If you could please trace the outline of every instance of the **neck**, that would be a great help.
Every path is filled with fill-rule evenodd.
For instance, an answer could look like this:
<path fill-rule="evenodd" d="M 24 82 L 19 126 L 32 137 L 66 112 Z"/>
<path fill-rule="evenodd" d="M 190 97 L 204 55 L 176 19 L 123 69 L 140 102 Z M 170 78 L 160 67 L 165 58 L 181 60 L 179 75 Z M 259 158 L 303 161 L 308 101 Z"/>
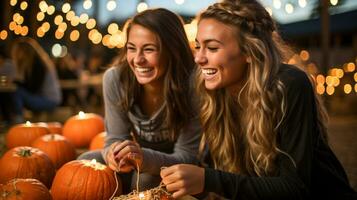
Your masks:
<path fill-rule="evenodd" d="M 162 82 L 159 84 L 149 84 L 143 85 L 143 91 L 141 94 L 140 102 L 140 106 L 142 110 L 146 115 L 150 116 L 158 110 L 163 103 L 164 101 L 163 87 L 163 83 Z"/>
<path fill-rule="evenodd" d="M 156 82 L 148 84 L 143 85 L 143 92 L 145 96 L 152 96 L 150 97 L 162 96 L 163 94 L 163 82 L 159 81 L 161 82 Z"/>

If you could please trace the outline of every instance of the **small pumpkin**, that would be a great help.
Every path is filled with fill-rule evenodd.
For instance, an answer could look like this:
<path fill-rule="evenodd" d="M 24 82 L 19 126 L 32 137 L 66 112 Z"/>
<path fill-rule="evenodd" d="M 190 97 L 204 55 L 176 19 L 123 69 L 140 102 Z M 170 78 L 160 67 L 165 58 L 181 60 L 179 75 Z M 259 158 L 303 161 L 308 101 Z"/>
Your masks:
<path fill-rule="evenodd" d="M 49 134 L 38 138 L 32 143 L 32 147 L 38 148 L 47 154 L 55 166 L 56 169 L 58 169 L 64 164 L 75 159 L 76 159 L 76 151 L 74 147 L 64 136 L 57 134 Z"/>
<path fill-rule="evenodd" d="M 104 121 L 102 117 L 96 114 L 92 113 L 86 113 L 80 112 L 77 116 L 73 116 L 66 121 L 63 128 L 63 134 L 69 141 L 73 143 L 75 147 L 80 148 L 84 147 L 88 147 L 92 139 L 98 134 L 104 131 Z"/>
<path fill-rule="evenodd" d="M 107 134 L 106 132 L 103 132 L 99 134 L 94 137 L 91 142 L 90 145 L 89 149 L 92 150 L 100 149 L 104 148 L 105 136 L 106 138 Z"/>
<path fill-rule="evenodd" d="M 10 180 L 16 178 L 32 178 L 37 179 L 50 188 L 53 178 L 55 174 L 55 168 L 52 162 L 48 156 L 42 151 L 36 148 L 29 147 L 25 146 L 16 147 L 7 151 L 0 160 L 0 183 L 5 183 Z"/>
<path fill-rule="evenodd" d="M 52 200 L 52 197 L 49 191 L 44 184 L 39 181 L 36 179 L 12 179 L 4 185 L 0 184 L 0 199 L 3 200 Z"/>
<path fill-rule="evenodd" d="M 9 149 L 20 146 L 30 146 L 33 141 L 39 137 L 48 134 L 49 132 L 48 128 L 40 125 L 28 122 L 24 123 L 26 124 L 19 124 L 12 127 L 8 132 L 6 136 L 6 144 L 8 149 Z"/>
<path fill-rule="evenodd" d="M 62 134 L 62 128 L 63 128 L 61 123 L 59 122 L 38 122 L 40 123 L 35 123 L 41 126 L 47 127 L 49 129 L 49 133 L 58 134 Z"/>
<path fill-rule="evenodd" d="M 74 199 L 89 200 L 107 200 L 116 194 L 122 194 L 122 185 L 120 180 L 110 168 L 94 160 L 75 160 L 65 164 L 58 170 L 53 182 L 51 189 L 51 193 L 54 200 L 70 200 Z"/>

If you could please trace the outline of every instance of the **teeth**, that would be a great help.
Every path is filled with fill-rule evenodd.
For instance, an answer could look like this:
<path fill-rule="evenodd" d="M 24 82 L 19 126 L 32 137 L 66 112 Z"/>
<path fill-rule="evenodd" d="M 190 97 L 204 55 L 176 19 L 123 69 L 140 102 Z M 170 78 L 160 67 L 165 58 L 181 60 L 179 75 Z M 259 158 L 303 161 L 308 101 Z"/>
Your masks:
<path fill-rule="evenodd" d="M 207 75 L 212 75 L 216 73 L 217 71 L 217 69 L 202 69 L 202 73 L 206 74 Z"/>
<path fill-rule="evenodd" d="M 137 67 L 135 68 L 138 72 L 143 73 L 147 72 L 152 71 L 152 68 L 142 67 Z"/>

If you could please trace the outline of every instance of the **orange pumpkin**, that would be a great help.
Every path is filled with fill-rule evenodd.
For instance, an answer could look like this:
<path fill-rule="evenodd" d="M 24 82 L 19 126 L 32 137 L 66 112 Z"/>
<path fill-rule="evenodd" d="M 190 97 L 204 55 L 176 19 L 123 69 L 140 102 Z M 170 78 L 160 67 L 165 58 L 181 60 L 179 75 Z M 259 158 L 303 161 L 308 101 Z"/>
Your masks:
<path fill-rule="evenodd" d="M 115 179 L 115 172 L 105 165 L 99 163 L 94 160 L 91 161 L 87 160 L 74 160 L 64 165 L 58 170 L 53 182 L 51 189 L 51 193 L 54 200 L 70 200 L 74 199 L 89 200 L 106 200 L 110 199 L 113 195 L 122 193 L 122 185 L 120 179 Z"/>
<path fill-rule="evenodd" d="M 103 132 L 99 134 L 94 137 L 91 142 L 90 145 L 89 149 L 92 150 L 100 149 L 104 148 L 104 146 L 105 138 L 107 134 L 106 132 Z"/>
<path fill-rule="evenodd" d="M 47 154 L 55 166 L 56 169 L 58 169 L 64 164 L 72 160 L 76 159 L 76 151 L 74 147 L 64 136 L 57 134 L 49 134 L 38 138 L 32 143 L 32 147 L 38 148 Z"/>
<path fill-rule="evenodd" d="M 62 124 L 59 122 L 38 122 L 40 123 L 35 123 L 41 126 L 47 127 L 48 128 L 50 133 L 57 134 L 62 134 Z"/>
<path fill-rule="evenodd" d="M 6 152 L 0 160 L 0 183 L 4 183 L 12 179 L 17 178 L 32 178 L 37 179 L 50 188 L 53 178 L 55 174 L 55 167 L 50 159 L 45 153 L 38 149 L 30 147 L 23 147 L 16 147 Z"/>
<path fill-rule="evenodd" d="M 12 179 L 4 185 L 0 185 L 0 199 L 3 200 L 52 200 L 52 197 L 49 191 L 46 187 L 46 186 L 36 179 Z"/>
<path fill-rule="evenodd" d="M 30 146 L 33 141 L 39 137 L 49 133 L 49 131 L 47 127 L 41 126 L 40 125 L 27 122 L 26 124 L 19 124 L 12 127 L 9 131 L 6 136 L 6 144 L 8 148 L 9 149 L 20 146 Z"/>
<path fill-rule="evenodd" d="M 88 147 L 92 139 L 98 134 L 104 131 L 104 121 L 102 117 L 96 114 L 92 113 L 86 113 L 80 112 L 79 114 L 68 119 L 65 123 L 63 129 L 63 135 L 78 148 L 87 147 Z"/>

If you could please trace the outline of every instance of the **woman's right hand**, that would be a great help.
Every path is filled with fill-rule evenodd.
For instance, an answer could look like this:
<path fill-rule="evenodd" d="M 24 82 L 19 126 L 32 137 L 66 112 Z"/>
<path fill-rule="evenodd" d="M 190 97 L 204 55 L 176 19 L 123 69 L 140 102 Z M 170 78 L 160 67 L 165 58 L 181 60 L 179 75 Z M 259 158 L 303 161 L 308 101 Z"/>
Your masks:
<path fill-rule="evenodd" d="M 122 141 L 118 141 L 113 143 L 112 143 L 109 148 L 109 149 L 106 154 L 106 158 L 107 164 L 111 170 L 112 169 L 114 171 L 119 172 L 119 164 L 115 159 L 115 152 L 116 148 L 121 142 Z"/>
<path fill-rule="evenodd" d="M 197 194 L 203 192 L 204 187 L 205 175 L 205 169 L 194 165 L 186 164 L 177 164 L 172 166 L 165 168 L 161 170 L 160 174 L 162 181 L 166 186 L 167 190 L 172 193 L 173 198 L 176 199 L 182 197 L 186 195 L 192 195 Z"/>

